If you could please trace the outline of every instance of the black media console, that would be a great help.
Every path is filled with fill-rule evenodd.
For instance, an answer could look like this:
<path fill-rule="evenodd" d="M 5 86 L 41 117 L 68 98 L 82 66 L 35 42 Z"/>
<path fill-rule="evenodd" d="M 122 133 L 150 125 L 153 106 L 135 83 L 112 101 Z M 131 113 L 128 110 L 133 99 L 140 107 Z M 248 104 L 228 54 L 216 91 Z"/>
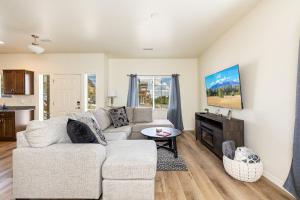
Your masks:
<path fill-rule="evenodd" d="M 210 113 L 195 113 L 195 127 L 196 139 L 201 141 L 201 143 L 214 153 L 220 158 L 222 158 L 222 145 L 223 141 L 230 140 L 236 141 L 235 142 L 236 147 L 244 146 L 244 121 L 242 120 L 231 118 L 230 120 L 225 117 Z"/>

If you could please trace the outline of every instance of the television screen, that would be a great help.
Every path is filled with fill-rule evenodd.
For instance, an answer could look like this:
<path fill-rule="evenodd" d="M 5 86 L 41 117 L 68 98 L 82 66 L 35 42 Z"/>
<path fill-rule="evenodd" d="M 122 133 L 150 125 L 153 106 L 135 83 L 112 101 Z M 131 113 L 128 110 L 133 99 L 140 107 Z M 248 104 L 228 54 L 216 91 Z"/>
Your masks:
<path fill-rule="evenodd" d="M 223 70 L 214 74 L 208 76 L 207 75 L 205 79 L 207 98 L 207 102 L 209 106 L 214 106 L 235 109 L 242 109 L 243 107 L 242 99 L 241 94 L 241 90 L 239 70 L 239 65 L 236 65 L 229 68 Z"/>

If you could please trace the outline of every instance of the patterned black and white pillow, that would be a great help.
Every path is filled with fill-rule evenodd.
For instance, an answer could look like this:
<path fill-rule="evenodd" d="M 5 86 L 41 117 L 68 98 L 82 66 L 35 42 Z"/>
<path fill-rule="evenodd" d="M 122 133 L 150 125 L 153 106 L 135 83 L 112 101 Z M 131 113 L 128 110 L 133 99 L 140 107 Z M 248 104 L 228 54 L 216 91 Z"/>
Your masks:
<path fill-rule="evenodd" d="M 111 118 L 113 123 L 113 125 L 115 128 L 123 126 L 129 125 L 128 115 L 127 117 L 127 115 L 125 105 L 124 107 L 114 108 L 110 109 L 109 112 Z"/>
<path fill-rule="evenodd" d="M 83 112 L 85 113 L 74 114 L 71 116 L 70 117 L 81 122 L 86 124 L 92 131 L 96 137 L 99 143 L 105 146 L 107 145 L 107 142 L 104 135 L 103 134 L 101 129 L 94 116 L 91 112 Z"/>

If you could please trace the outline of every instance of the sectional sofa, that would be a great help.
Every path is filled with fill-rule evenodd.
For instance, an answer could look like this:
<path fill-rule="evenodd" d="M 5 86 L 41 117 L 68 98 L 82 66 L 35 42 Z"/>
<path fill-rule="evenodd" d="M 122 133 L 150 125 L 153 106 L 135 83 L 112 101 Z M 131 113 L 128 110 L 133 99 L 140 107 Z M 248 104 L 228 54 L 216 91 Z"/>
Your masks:
<path fill-rule="evenodd" d="M 17 133 L 17 147 L 13 152 L 13 196 L 17 199 L 65 199 L 99 199 L 102 193 L 103 200 L 154 200 L 154 192 L 157 158 L 156 142 L 149 140 L 140 140 L 144 137 L 139 133 L 143 128 L 159 126 L 168 127 L 174 127 L 168 120 L 152 120 L 152 109 L 136 108 L 126 108 L 127 113 L 130 123 L 129 125 L 117 128 L 112 127 L 110 119 L 106 110 L 101 108 L 93 112 L 108 142 L 107 146 L 103 146 L 99 144 L 72 144 L 66 132 L 66 125 L 68 117 L 61 117 L 48 120 L 42 122 L 38 121 L 32 121 L 26 131 Z"/>

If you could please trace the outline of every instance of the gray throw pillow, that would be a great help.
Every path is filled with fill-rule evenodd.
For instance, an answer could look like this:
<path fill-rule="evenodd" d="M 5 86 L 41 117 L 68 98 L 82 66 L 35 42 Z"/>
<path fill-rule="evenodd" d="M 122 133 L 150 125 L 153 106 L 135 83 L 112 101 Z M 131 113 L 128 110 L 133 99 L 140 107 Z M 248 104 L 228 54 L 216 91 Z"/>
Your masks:
<path fill-rule="evenodd" d="M 92 131 L 100 144 L 105 145 L 103 146 L 107 145 L 107 142 L 104 135 L 103 134 L 101 129 L 94 116 L 91 112 L 82 112 L 84 113 L 73 114 L 70 118 L 74 119 L 86 124 Z"/>
<path fill-rule="evenodd" d="M 89 127 L 88 125 L 82 122 L 76 120 L 70 119 L 69 119 L 67 123 L 67 133 L 69 136 L 73 144 L 74 143 L 98 143 L 98 141 L 93 132 Z"/>
<path fill-rule="evenodd" d="M 110 109 L 109 112 L 111 119 L 113 123 L 113 125 L 115 128 L 123 126 L 129 125 L 129 121 L 127 116 L 125 106 L 124 107 L 114 108 Z"/>

